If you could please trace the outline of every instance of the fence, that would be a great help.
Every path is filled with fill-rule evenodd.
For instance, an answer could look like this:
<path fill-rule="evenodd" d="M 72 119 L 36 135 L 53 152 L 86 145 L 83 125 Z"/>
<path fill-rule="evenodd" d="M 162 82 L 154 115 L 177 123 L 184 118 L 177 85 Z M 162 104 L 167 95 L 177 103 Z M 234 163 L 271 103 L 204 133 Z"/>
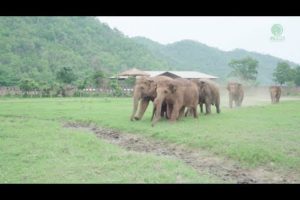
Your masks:
<path fill-rule="evenodd" d="M 47 91 L 38 90 L 28 91 L 26 92 L 19 89 L 21 88 L 15 87 L 0 87 L 0 96 L 19 96 L 40 97 L 46 97 L 65 96 L 69 96 L 67 97 L 75 96 L 132 96 L 133 90 L 133 88 L 125 87 L 121 88 L 117 95 L 117 91 L 114 90 L 109 88 L 86 88 L 82 90 L 79 89 L 74 87 L 67 87 L 63 89 L 65 90 L 55 90 Z"/>
<path fill-rule="evenodd" d="M 63 91 L 51 91 L 45 94 L 45 91 L 37 90 L 25 92 L 20 90 L 18 87 L 0 87 L 0 96 L 18 96 L 41 97 L 45 97 L 68 96 L 77 96 L 81 97 L 98 96 L 132 96 L 133 92 L 133 88 L 127 87 L 121 87 L 121 91 L 118 92 L 110 88 L 86 88 L 82 90 L 72 87 L 68 87 Z M 269 94 L 269 86 L 260 86 L 258 87 L 244 87 L 245 92 L 249 94 L 253 94 L 253 95 L 265 93 L 265 94 Z M 282 86 L 282 96 L 287 96 L 300 95 L 300 87 L 292 87 Z M 227 95 L 226 86 L 220 86 L 221 95 Z"/>

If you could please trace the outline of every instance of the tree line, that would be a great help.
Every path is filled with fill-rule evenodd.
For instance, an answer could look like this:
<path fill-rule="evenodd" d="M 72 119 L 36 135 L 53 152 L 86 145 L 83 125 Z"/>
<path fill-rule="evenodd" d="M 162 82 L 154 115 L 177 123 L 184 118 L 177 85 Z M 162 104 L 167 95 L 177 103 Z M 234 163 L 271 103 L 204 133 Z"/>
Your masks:
<path fill-rule="evenodd" d="M 49 96 L 51 92 L 56 95 L 60 94 L 65 97 L 65 88 L 69 86 L 73 86 L 77 89 L 82 90 L 86 88 L 96 88 L 109 89 L 113 90 L 115 96 L 122 96 L 122 90 L 119 82 L 115 79 L 109 79 L 108 74 L 102 70 L 98 69 L 91 75 L 79 78 L 73 71 L 73 69 L 69 67 L 62 67 L 56 74 L 56 78 L 54 82 L 48 83 L 46 81 L 42 82 L 38 82 L 33 79 L 29 78 L 21 79 L 18 83 L 18 85 L 22 91 L 26 94 L 30 91 L 37 90 L 42 91 L 45 96 Z M 252 85 L 257 85 L 256 79 L 258 74 L 257 68 L 259 67 L 259 62 L 251 57 L 247 57 L 242 59 L 235 59 L 231 60 L 228 64 L 232 70 L 228 76 L 231 77 L 235 77 L 239 80 L 248 83 Z M 293 68 L 286 62 L 278 62 L 276 67 L 273 73 L 273 81 L 278 84 L 282 85 L 284 84 L 288 84 L 292 86 L 300 86 L 300 65 Z M 121 83 L 129 88 L 132 88 L 136 80 L 132 76 Z"/>
<path fill-rule="evenodd" d="M 258 72 L 257 69 L 259 65 L 258 61 L 250 57 L 245 57 L 247 58 L 240 59 L 238 60 L 234 59 L 230 61 L 228 65 L 232 70 L 229 75 L 229 77 L 237 77 L 238 79 L 243 81 L 255 83 L 257 76 Z M 291 86 L 300 86 L 300 65 L 297 66 L 293 68 L 286 62 L 278 62 L 276 67 L 273 73 L 272 72 L 274 82 L 281 85 L 287 84 Z"/>
<path fill-rule="evenodd" d="M 85 89 L 99 89 L 105 93 L 104 91 L 112 91 L 111 96 L 123 96 L 129 94 L 122 91 L 122 88 L 133 88 L 135 81 L 134 77 L 130 77 L 123 81 L 119 81 L 116 79 L 110 79 L 108 75 L 104 71 L 100 70 L 97 71 L 91 75 L 84 78 L 79 79 L 74 73 L 72 68 L 68 67 L 64 67 L 56 73 L 56 77 L 55 81 L 50 83 L 46 81 L 42 82 L 38 82 L 33 79 L 29 78 L 25 78 L 20 80 L 17 85 L 24 93 L 24 96 L 29 96 L 30 91 L 38 91 L 43 96 L 49 97 L 56 96 L 67 96 L 66 91 L 71 88 L 77 91 L 82 91 Z M 80 94 L 74 94 L 79 95 Z"/>

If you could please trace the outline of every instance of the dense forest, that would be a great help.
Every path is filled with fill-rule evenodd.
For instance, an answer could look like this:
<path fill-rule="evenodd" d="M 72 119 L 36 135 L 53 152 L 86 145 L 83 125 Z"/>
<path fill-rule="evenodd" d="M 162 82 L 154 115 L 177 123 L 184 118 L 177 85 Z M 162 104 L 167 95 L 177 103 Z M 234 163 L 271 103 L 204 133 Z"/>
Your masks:
<path fill-rule="evenodd" d="M 112 75 L 124 70 L 135 67 L 140 69 L 153 70 L 194 70 L 218 76 L 225 81 L 230 71 L 228 64 L 232 59 L 238 59 L 249 56 L 255 59 L 259 62 L 258 73 L 258 81 L 262 84 L 268 84 L 272 82 L 272 74 L 277 64 L 281 59 L 271 56 L 247 51 L 239 49 L 233 51 L 227 52 L 190 40 L 184 40 L 172 44 L 164 45 L 158 43 L 142 37 L 129 38 L 117 29 L 112 29 L 94 17 L 0 17 L 0 86 L 11 86 L 18 85 L 21 80 L 33 79 L 36 83 L 51 84 L 58 82 L 58 74 L 63 70 L 71 70 L 75 78 L 72 83 L 78 84 L 100 72 L 108 76 Z M 288 62 L 292 67 L 296 64 Z"/>
<path fill-rule="evenodd" d="M 123 35 L 120 31 L 111 29 L 94 17 L 0 17 L 0 85 L 8 86 L 17 84 L 20 79 L 25 78 L 31 78 L 38 82 L 56 82 L 56 73 L 64 67 L 71 68 L 78 79 L 79 80 L 92 75 L 96 71 L 102 70 L 109 75 L 129 68 L 136 67 L 143 69 L 163 69 L 166 64 L 163 60 L 157 58 L 145 47 L 135 42 L 131 39 Z"/>
<path fill-rule="evenodd" d="M 171 66 L 176 69 L 181 70 L 194 70 L 218 76 L 225 81 L 227 79 L 231 69 L 228 64 L 234 59 L 241 59 L 246 57 L 250 57 L 258 61 L 258 72 L 257 81 L 261 84 L 272 84 L 273 75 L 272 74 L 278 62 L 286 62 L 292 66 L 296 66 L 296 64 L 288 61 L 277 58 L 273 56 L 260 54 L 255 52 L 251 52 L 244 50 L 240 49 L 236 49 L 232 51 L 223 51 L 192 40 L 184 40 L 167 45 L 163 45 L 146 38 L 142 37 L 135 37 L 134 40 L 148 48 L 151 52 L 159 58 L 165 60 Z"/>

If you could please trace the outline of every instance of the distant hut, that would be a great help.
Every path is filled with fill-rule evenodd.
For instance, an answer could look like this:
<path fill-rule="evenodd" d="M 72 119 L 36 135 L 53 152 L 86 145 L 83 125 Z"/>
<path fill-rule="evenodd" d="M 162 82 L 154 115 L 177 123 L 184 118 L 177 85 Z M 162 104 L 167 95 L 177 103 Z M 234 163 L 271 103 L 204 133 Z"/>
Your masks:
<path fill-rule="evenodd" d="M 130 69 L 119 74 L 119 76 L 135 76 L 133 77 L 140 76 L 150 76 L 150 74 L 141 70 L 135 68 L 131 68 L 133 69 Z"/>

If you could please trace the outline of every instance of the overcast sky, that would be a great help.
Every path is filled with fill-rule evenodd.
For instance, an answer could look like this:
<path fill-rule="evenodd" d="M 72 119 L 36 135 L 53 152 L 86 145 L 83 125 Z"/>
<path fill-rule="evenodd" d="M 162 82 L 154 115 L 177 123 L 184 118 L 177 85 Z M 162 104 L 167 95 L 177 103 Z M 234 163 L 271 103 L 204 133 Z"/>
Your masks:
<path fill-rule="evenodd" d="M 143 36 L 163 44 L 171 43 L 185 39 L 190 39 L 198 41 L 207 45 L 227 51 L 237 48 L 241 48 L 247 50 L 275 56 L 295 62 L 300 64 L 300 17 L 98 17 L 100 21 L 106 23 L 112 28 L 116 28 L 129 37 L 138 36 Z M 273 35 L 270 28 L 275 24 L 280 24 L 283 28 L 282 36 L 285 40 L 277 41 L 272 41 L 271 38 Z"/>

